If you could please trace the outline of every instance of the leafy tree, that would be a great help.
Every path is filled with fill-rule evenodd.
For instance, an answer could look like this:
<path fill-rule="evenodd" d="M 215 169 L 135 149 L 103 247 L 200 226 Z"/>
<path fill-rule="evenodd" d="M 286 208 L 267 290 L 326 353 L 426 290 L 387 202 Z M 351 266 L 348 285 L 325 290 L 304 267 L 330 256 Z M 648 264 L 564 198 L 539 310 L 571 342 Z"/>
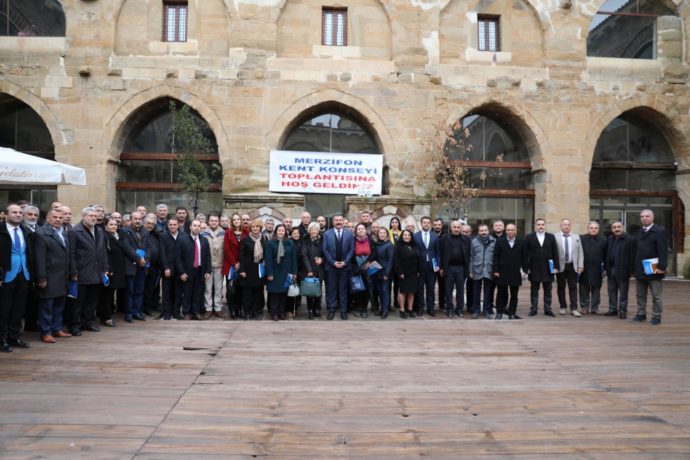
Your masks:
<path fill-rule="evenodd" d="M 189 203 L 195 216 L 198 211 L 200 194 L 206 192 L 212 183 L 211 172 L 207 167 L 198 157 L 213 152 L 213 145 L 210 139 L 204 135 L 201 123 L 192 113 L 189 105 L 182 105 L 179 109 L 174 101 L 170 101 L 169 107 L 172 117 L 171 143 L 173 153 L 177 154 L 179 172 L 179 180 L 182 185 L 182 191 L 189 197 Z M 211 168 L 219 168 L 216 163 Z"/>

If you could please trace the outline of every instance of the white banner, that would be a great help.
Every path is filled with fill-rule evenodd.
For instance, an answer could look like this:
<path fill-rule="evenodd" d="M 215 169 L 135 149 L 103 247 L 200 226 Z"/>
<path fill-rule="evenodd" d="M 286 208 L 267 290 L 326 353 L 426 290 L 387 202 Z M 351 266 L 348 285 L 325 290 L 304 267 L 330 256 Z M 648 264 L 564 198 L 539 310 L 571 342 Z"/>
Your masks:
<path fill-rule="evenodd" d="M 331 194 L 341 194 L 365 196 L 380 195 L 382 190 L 383 172 L 383 154 L 333 153 L 290 151 L 276 151 L 270 151 L 269 191 L 276 192 Z"/>

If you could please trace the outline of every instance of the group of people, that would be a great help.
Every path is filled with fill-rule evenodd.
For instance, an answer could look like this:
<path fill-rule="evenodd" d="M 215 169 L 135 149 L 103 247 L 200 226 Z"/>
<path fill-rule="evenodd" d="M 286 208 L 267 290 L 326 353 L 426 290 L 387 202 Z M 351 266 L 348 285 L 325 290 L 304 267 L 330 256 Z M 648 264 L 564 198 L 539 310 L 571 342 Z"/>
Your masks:
<path fill-rule="evenodd" d="M 44 343 L 79 335 L 85 330 L 98 332 L 101 326 L 115 327 L 114 311 L 122 312 L 125 322 L 144 321 L 158 311 L 159 320 L 204 320 L 213 317 L 226 318 L 222 305 L 226 302 L 230 319 L 262 319 L 266 307 L 271 319 L 278 321 L 296 315 L 305 296 L 308 319 L 320 318 L 325 287 L 326 318 L 348 320 L 348 314 L 366 318 L 371 311 L 385 320 L 394 309 L 405 319 L 444 312 L 449 318 L 471 314 L 472 318 L 517 319 L 518 293 L 525 276 L 531 283 L 529 316 L 538 315 L 539 291 L 543 291 L 543 314 L 552 317 L 552 284 L 556 282 L 561 315 L 599 314 L 602 279 L 608 278 L 609 307 L 605 315 L 627 318 L 629 281 L 632 275 L 636 279 L 637 312 L 632 321 L 646 322 L 648 291 L 654 300 L 650 325 L 660 325 L 662 313 L 662 280 L 666 271 L 667 251 L 665 230 L 654 224 L 654 212 L 645 209 L 640 215 L 642 227 L 635 236 L 626 234 L 622 222 L 613 222 L 609 238 L 602 236 L 598 222 L 589 222 L 586 235 L 572 234 L 570 219 L 561 220 L 559 233 L 547 233 L 545 219 L 535 220 L 535 231 L 521 238 L 515 224 L 498 221 L 475 228 L 459 220 L 451 221 L 447 229 L 442 219 L 420 218 L 418 231 L 414 222 L 392 217 L 388 228 L 373 220 L 370 212 L 360 212 L 358 222 L 350 222 L 341 214 L 334 215 L 329 229 L 324 215 L 315 219 L 305 210 L 294 227 L 292 217 L 277 223 L 271 218 L 252 220 L 249 214 L 198 214 L 191 219 L 186 208 L 177 206 L 173 215 L 165 204 L 158 204 L 154 213 L 139 205 L 132 214 L 108 213 L 99 204 L 83 208 L 80 221 L 73 225 L 71 208 L 54 201 L 41 223 L 39 209 L 27 203 L 8 204 L 0 228 L 0 352 L 30 347 L 22 338 L 23 328 L 37 328 Z"/>

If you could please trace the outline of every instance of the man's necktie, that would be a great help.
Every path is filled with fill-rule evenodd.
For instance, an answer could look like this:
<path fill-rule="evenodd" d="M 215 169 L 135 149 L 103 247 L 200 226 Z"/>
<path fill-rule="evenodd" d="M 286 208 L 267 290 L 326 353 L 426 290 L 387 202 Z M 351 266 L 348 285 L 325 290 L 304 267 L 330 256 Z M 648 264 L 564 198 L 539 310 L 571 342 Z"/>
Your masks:
<path fill-rule="evenodd" d="M 198 238 L 196 236 L 194 239 L 194 244 L 195 248 L 194 257 L 193 268 L 197 269 L 200 265 L 200 255 L 198 242 Z"/>
<path fill-rule="evenodd" d="M 14 230 L 14 247 L 15 249 L 18 253 L 21 252 L 21 243 L 18 231 L 18 228 L 15 227 Z"/>

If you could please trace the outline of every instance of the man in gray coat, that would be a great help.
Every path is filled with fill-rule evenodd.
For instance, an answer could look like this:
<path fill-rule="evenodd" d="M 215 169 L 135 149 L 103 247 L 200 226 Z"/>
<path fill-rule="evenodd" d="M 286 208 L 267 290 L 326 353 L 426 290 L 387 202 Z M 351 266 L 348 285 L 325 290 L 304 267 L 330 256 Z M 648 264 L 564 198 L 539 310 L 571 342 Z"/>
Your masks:
<path fill-rule="evenodd" d="M 493 319 L 493 298 L 491 294 L 493 283 L 493 262 L 496 239 L 489 234 L 488 225 L 482 224 L 478 228 L 478 235 L 471 240 L 470 265 L 469 275 L 473 281 L 473 301 L 472 318 L 475 319 L 479 317 L 480 311 L 480 297 L 483 291 L 483 309 L 486 319 Z"/>
<path fill-rule="evenodd" d="M 68 248 L 68 238 L 62 227 L 62 210 L 51 209 L 46 216 L 47 223 L 36 231 L 34 235 L 34 268 L 36 281 L 38 304 L 38 321 L 42 341 L 46 343 L 55 343 L 55 337 L 61 338 L 72 337 L 69 333 L 63 331 L 63 312 L 68 292 L 69 259 Z"/>

